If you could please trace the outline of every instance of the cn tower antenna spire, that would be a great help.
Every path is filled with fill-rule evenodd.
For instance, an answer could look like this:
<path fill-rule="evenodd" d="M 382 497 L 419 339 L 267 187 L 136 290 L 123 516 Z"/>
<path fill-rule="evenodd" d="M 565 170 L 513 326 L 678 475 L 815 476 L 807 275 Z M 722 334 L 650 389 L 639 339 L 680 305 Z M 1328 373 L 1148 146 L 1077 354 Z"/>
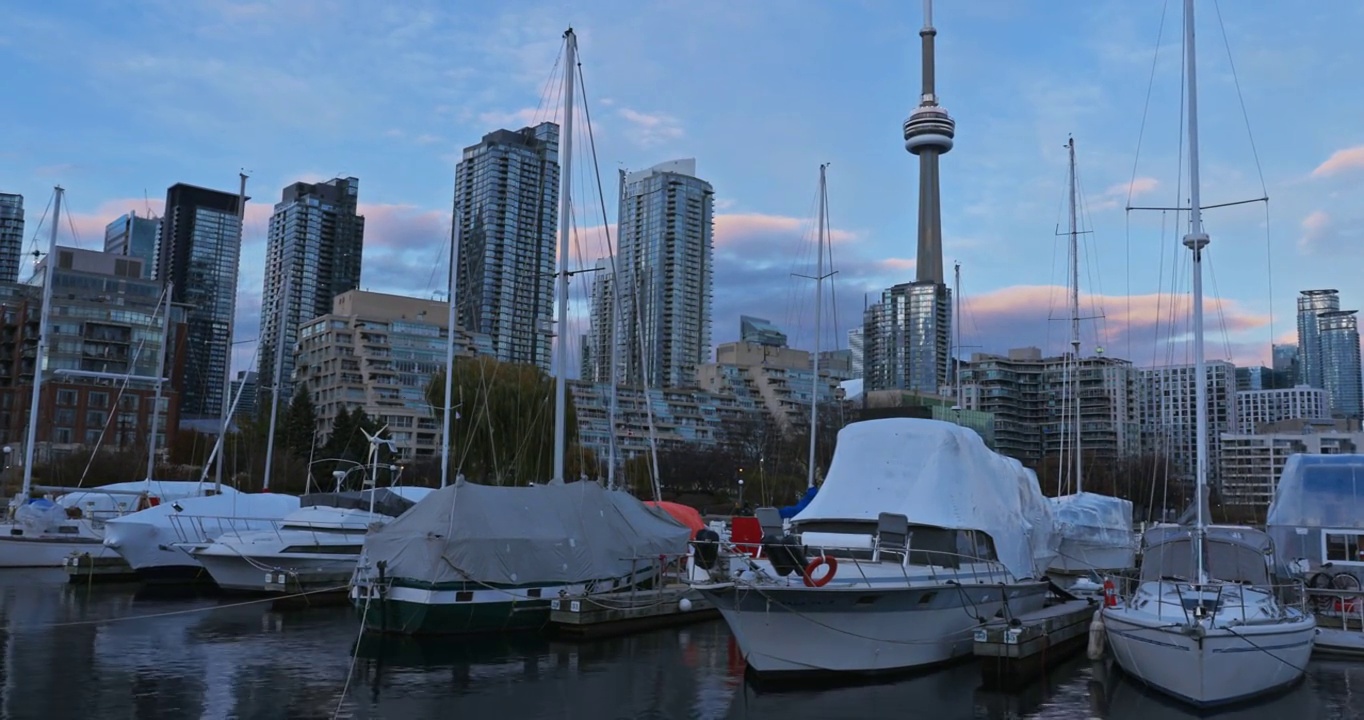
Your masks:
<path fill-rule="evenodd" d="M 920 103 L 903 124 L 903 132 L 906 150 L 918 157 L 920 167 L 918 233 L 916 261 L 916 281 L 943 284 L 942 238 L 939 184 L 939 157 L 952 149 L 956 123 L 939 104 L 935 86 L 935 42 L 936 30 L 932 23 L 932 0 L 924 0 L 924 26 L 920 32 L 922 51 L 922 87 Z"/>

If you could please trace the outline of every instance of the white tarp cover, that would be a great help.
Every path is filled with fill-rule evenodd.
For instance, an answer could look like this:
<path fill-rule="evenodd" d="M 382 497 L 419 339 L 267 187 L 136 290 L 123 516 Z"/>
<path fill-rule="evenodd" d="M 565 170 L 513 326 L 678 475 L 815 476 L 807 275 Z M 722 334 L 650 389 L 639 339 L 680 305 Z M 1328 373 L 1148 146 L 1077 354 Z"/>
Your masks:
<path fill-rule="evenodd" d="M 214 483 L 207 481 L 174 481 L 154 480 L 150 482 L 140 480 L 108 484 L 87 490 L 73 490 L 55 498 L 55 502 L 66 508 L 78 507 L 83 510 L 104 513 L 122 509 L 126 511 L 135 509 L 138 503 L 137 498 L 123 493 L 151 490 L 148 494 L 164 502 L 197 496 L 214 489 Z M 235 489 L 225 486 L 221 489 L 224 494 L 236 493 Z M 115 491 L 119 494 L 111 494 L 100 490 Z"/>
<path fill-rule="evenodd" d="M 1128 500 L 1095 493 L 1081 492 L 1050 499 L 1053 519 L 1057 533 L 1062 539 L 1118 548 L 1129 548 L 1135 544 L 1132 522 L 1132 503 Z"/>
<path fill-rule="evenodd" d="M 983 531 L 992 537 L 1000 561 L 1017 579 L 1040 577 L 1053 559 L 1058 542 L 1053 530 L 1050 507 L 1040 490 L 1035 475 L 1015 460 L 991 451 L 974 430 L 942 421 L 905 418 L 892 418 L 855 422 L 840 430 L 833 461 L 820 491 L 792 523 L 815 521 L 876 521 L 880 512 L 904 514 L 912 524 Z"/>
<path fill-rule="evenodd" d="M 386 576 L 435 584 L 468 581 L 493 584 L 574 583 L 623 577 L 660 556 L 686 553 L 691 531 L 660 510 L 656 512 L 625 492 L 607 490 L 595 482 L 585 481 L 522 487 L 485 486 L 461 480 L 427 496 L 401 516 L 366 536 L 364 551 L 369 563 L 386 562 Z"/>

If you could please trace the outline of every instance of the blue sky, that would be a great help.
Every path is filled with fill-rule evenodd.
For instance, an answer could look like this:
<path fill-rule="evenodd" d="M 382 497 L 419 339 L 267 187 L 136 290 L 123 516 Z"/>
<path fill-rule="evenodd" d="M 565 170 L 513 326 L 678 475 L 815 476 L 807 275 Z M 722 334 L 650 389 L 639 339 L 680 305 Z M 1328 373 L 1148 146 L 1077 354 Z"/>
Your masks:
<path fill-rule="evenodd" d="M 810 272 L 818 165 L 828 161 L 836 297 L 821 342 L 827 348 L 859 319 L 864 295 L 913 277 L 917 166 L 902 146 L 900 126 L 919 92 L 919 3 L 864 1 L 533 2 L 145 0 L 42 4 L 3 0 L 0 46 L 6 101 L 0 157 L 0 190 L 26 195 L 30 239 L 55 183 L 65 186 L 78 238 L 63 227 L 62 244 L 99 245 L 102 225 L 129 209 L 158 211 L 167 186 L 180 181 L 235 191 L 239 168 L 248 171 L 251 197 L 239 295 L 239 338 L 254 338 L 259 319 L 260 260 L 269 210 L 288 182 L 356 175 L 368 224 L 362 285 L 368 289 L 422 295 L 440 292 L 454 169 L 460 150 L 491 130 L 555 117 L 551 72 L 567 25 L 577 31 L 604 192 L 614 199 L 616 171 L 692 156 L 717 193 L 714 341 L 734 340 L 741 311 L 770 318 L 806 347 L 812 339 L 812 284 L 791 275 Z M 958 124 L 957 145 L 942 161 L 945 260 L 962 262 L 963 347 L 996 351 L 1031 343 L 1056 351 L 1065 340 L 1064 261 L 1065 140 L 1076 136 L 1086 218 L 1083 278 L 1086 343 L 1142 364 L 1186 361 L 1186 350 L 1168 324 L 1184 325 L 1188 268 L 1172 215 L 1124 212 L 1130 186 L 1136 205 L 1177 205 L 1180 170 L 1181 2 L 958 0 L 937 5 L 939 94 Z M 1357 92 L 1364 4 L 1336 0 L 1300 5 L 1258 0 L 1198 2 L 1204 200 L 1209 204 L 1262 196 L 1254 142 L 1270 203 L 1213 211 L 1204 222 L 1212 235 L 1208 353 L 1243 363 L 1268 358 L 1268 340 L 1294 337 L 1294 296 L 1300 288 L 1339 287 L 1345 308 L 1364 308 L 1359 272 L 1364 255 L 1364 96 Z M 603 250 L 594 180 L 590 192 L 575 191 L 580 254 L 589 262 Z M 251 346 L 241 346 L 236 364 L 245 366 Z M 591 171 L 585 150 L 575 164 Z"/>

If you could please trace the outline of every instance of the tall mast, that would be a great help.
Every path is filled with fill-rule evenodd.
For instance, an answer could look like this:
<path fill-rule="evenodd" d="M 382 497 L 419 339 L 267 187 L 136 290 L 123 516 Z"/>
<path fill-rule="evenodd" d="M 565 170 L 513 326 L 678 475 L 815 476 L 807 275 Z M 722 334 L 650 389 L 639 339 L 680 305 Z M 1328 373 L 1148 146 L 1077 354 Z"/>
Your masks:
<path fill-rule="evenodd" d="M 621 218 L 624 214 L 625 198 L 626 172 L 623 168 L 618 170 L 618 218 L 616 244 L 615 248 L 610 247 L 608 234 L 608 250 L 611 260 L 611 274 L 609 287 L 611 291 L 612 315 L 609 366 L 610 395 L 608 407 L 608 488 L 614 489 L 617 458 L 617 430 L 618 394 L 617 360 L 620 353 L 621 334 L 620 329 L 624 321 L 622 310 L 620 277 L 618 271 L 618 251 L 622 241 L 620 230 Z"/>
<path fill-rule="evenodd" d="M 819 372 L 820 332 L 821 328 L 823 267 L 827 195 L 826 184 L 826 164 L 820 165 L 819 189 L 820 198 L 818 216 L 817 266 L 815 279 L 816 285 L 815 317 L 814 324 L 815 329 L 814 346 L 812 356 L 812 392 L 810 412 L 810 438 L 808 460 L 807 489 L 814 486 L 816 462 L 817 414 L 820 381 Z"/>
<path fill-rule="evenodd" d="M 232 379 L 232 355 L 235 312 L 228 318 L 227 337 L 227 356 L 225 360 L 225 373 L 221 409 L 220 439 L 225 438 L 236 402 L 230 403 Z M 238 217 L 239 223 L 238 234 L 239 245 L 244 235 L 247 174 L 239 172 Z M 215 492 L 220 494 L 225 460 L 225 452 L 219 452 L 215 469 Z M 267 477 L 269 472 L 267 464 Z"/>
<path fill-rule="evenodd" d="M 165 305 L 161 346 L 157 365 L 153 407 L 150 414 L 149 451 L 146 474 L 147 490 L 151 491 L 151 483 L 154 475 L 161 400 L 165 371 L 165 361 L 169 348 L 171 317 L 171 300 L 173 292 L 173 282 L 168 280 L 163 292 Z"/>
<path fill-rule="evenodd" d="M 962 321 L 961 312 L 960 277 L 960 262 L 954 261 L 954 282 L 953 295 L 956 307 L 953 325 L 955 331 L 956 361 L 954 377 L 957 393 L 957 406 L 959 410 L 964 409 L 964 388 L 961 373 L 961 358 L 962 348 L 960 340 L 961 325 Z M 958 423 L 961 418 L 958 414 Z"/>
<path fill-rule="evenodd" d="M 1074 438 L 1073 442 L 1075 493 L 1082 492 L 1081 415 L 1080 407 L 1079 356 L 1080 343 L 1078 245 L 1076 162 L 1074 139 L 1070 138 L 1067 145 L 1069 156 L 1069 241 L 1070 279 L 1070 307 L 1071 355 L 1069 361 L 1071 368 L 1070 377 Z"/>
<path fill-rule="evenodd" d="M 564 120 L 560 146 L 561 181 L 559 247 L 558 300 L 558 313 L 556 329 L 556 392 L 555 417 L 554 480 L 563 481 L 566 450 L 565 424 L 566 420 L 566 381 L 568 265 L 572 204 L 571 196 L 573 120 L 576 36 L 570 27 L 565 33 Z"/>
<path fill-rule="evenodd" d="M 49 329 L 49 311 L 52 299 L 57 253 L 57 239 L 64 189 L 57 185 L 55 189 L 53 221 L 50 230 L 49 248 L 45 261 L 40 310 L 38 338 L 35 354 L 31 397 L 25 446 L 24 471 L 20 502 L 26 502 L 31 489 L 33 462 L 40 406 L 43 366 L 46 359 Z"/>
<path fill-rule="evenodd" d="M 1196 524 L 1193 550 L 1195 555 L 1198 583 L 1207 582 L 1203 553 L 1203 545 L 1206 523 L 1203 498 L 1207 480 L 1208 459 L 1207 382 L 1205 364 L 1202 271 L 1202 251 L 1210 242 L 1209 236 L 1203 231 L 1200 189 L 1195 38 L 1193 0 L 1185 0 L 1185 43 L 1186 49 L 1190 199 L 1190 231 L 1183 239 L 1183 244 L 1192 251 L 1193 322 L 1196 396 Z"/>
<path fill-rule="evenodd" d="M 283 360 L 286 350 L 289 300 L 291 291 L 292 271 L 286 275 L 278 313 L 278 330 L 274 349 L 275 355 L 273 386 L 271 392 L 271 407 L 263 486 L 263 491 L 269 492 L 272 471 L 272 464 L 278 409 L 280 405 L 280 392 L 282 385 Z M 226 397 L 223 402 L 226 408 Z"/>
<path fill-rule="evenodd" d="M 447 291 L 447 339 L 443 407 L 441 466 L 440 488 L 447 487 L 449 480 L 449 470 L 451 450 L 451 432 L 454 410 L 451 406 L 455 352 L 457 312 L 455 295 L 457 287 L 457 279 L 459 248 L 462 229 L 462 219 L 461 204 L 456 197 L 453 213 L 452 232 Z"/>

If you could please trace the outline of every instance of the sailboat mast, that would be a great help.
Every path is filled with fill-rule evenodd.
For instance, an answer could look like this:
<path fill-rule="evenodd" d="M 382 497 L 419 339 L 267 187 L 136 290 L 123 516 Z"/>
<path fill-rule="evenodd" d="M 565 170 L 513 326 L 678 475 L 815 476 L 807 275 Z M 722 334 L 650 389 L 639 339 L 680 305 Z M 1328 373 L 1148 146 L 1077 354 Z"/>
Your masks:
<path fill-rule="evenodd" d="M 1070 138 L 1067 145 L 1069 156 L 1069 247 L 1070 273 L 1070 318 L 1071 370 L 1070 374 L 1074 437 L 1072 449 L 1074 466 L 1075 492 L 1082 493 L 1082 463 L 1079 364 L 1080 339 L 1077 193 L 1075 149 L 1074 139 Z"/>
<path fill-rule="evenodd" d="M 964 386 L 962 382 L 961 360 L 962 348 L 960 340 L 962 318 L 961 312 L 960 277 L 961 262 L 954 261 L 954 280 L 953 297 L 955 301 L 955 317 L 953 321 L 956 349 L 955 356 L 955 370 L 954 377 L 956 385 L 957 404 L 958 414 L 964 408 Z"/>
<path fill-rule="evenodd" d="M 1196 423 L 1196 529 L 1194 535 L 1194 548 L 1198 580 L 1201 584 L 1207 581 L 1203 552 L 1203 543 L 1207 519 L 1204 515 L 1204 493 L 1207 481 L 1208 453 L 1207 382 L 1205 364 L 1202 271 L 1202 251 L 1210 242 L 1209 236 L 1203 232 L 1200 190 L 1195 37 L 1193 0 L 1185 0 L 1185 43 L 1186 49 L 1190 194 L 1190 232 L 1183 239 L 1183 244 L 1192 251 L 1193 332 L 1194 340 Z"/>
<path fill-rule="evenodd" d="M 146 475 L 147 490 L 150 491 L 154 473 L 159 425 L 160 409 L 165 370 L 165 359 L 169 349 L 171 317 L 171 300 L 173 292 L 173 281 L 167 281 L 163 294 L 165 304 L 160 352 L 157 365 L 153 404 L 150 415 L 149 445 Z"/>
<path fill-rule="evenodd" d="M 227 330 L 227 342 L 228 348 L 225 369 L 224 386 L 219 437 L 224 438 L 227 433 L 235 403 L 229 404 L 228 400 L 231 396 L 232 374 L 232 347 L 235 321 L 234 314 L 228 317 Z M 238 217 L 238 245 L 244 236 L 245 220 L 246 186 L 248 176 L 243 172 L 239 172 Z M 221 493 L 222 480 L 225 460 L 225 451 L 218 455 L 215 470 L 215 493 Z M 242 383 L 243 389 L 247 383 Z"/>
<path fill-rule="evenodd" d="M 560 146 L 560 163 L 561 181 L 559 246 L 558 307 L 556 330 L 556 377 L 554 479 L 563 482 L 566 450 L 565 424 L 566 420 L 566 381 L 568 266 L 572 204 L 571 199 L 574 82 L 576 66 L 575 58 L 576 36 L 570 27 L 565 33 L 564 120 Z"/>
<path fill-rule="evenodd" d="M 45 262 L 39 321 L 39 329 L 33 369 L 33 379 L 25 446 L 24 471 L 20 502 L 25 502 L 31 490 L 33 462 L 40 405 L 42 376 L 49 334 L 49 311 L 52 299 L 57 253 L 57 239 L 64 189 L 57 185 L 54 189 L 54 214 L 50 230 L 49 247 Z"/>
<path fill-rule="evenodd" d="M 458 260 L 462 221 L 461 204 L 457 201 L 454 205 L 447 291 L 447 339 L 443 407 L 441 466 L 440 488 L 448 486 L 451 448 L 451 433 L 454 410 L 451 406 L 452 402 L 453 371 L 455 354 L 456 330 L 456 302 L 455 295 L 457 284 Z"/>
<path fill-rule="evenodd" d="M 624 323 L 621 299 L 621 286 L 619 281 L 617 249 L 621 247 L 620 220 L 621 211 L 624 207 L 626 176 L 625 170 L 621 168 L 618 172 L 618 216 L 616 246 L 611 249 L 608 236 L 608 250 L 611 263 L 611 275 L 609 287 L 611 292 L 612 314 L 609 366 L 610 397 L 608 407 L 608 489 L 616 489 L 615 478 L 617 459 L 617 428 L 618 394 L 617 359 L 620 352 L 620 327 Z"/>
<path fill-rule="evenodd" d="M 810 413 L 810 436 L 807 481 L 807 489 L 814 486 L 816 466 L 817 414 L 820 382 L 819 371 L 820 336 L 822 307 L 822 282 L 824 278 L 824 270 L 823 266 L 824 254 L 827 193 L 826 186 L 826 164 L 820 164 L 820 199 L 818 213 L 816 287 L 814 345 L 812 355 L 812 391 Z"/>
<path fill-rule="evenodd" d="M 292 271 L 286 274 L 278 315 L 278 329 L 274 348 L 275 358 L 271 396 L 271 407 L 263 484 L 263 491 L 269 492 L 272 471 L 272 464 L 278 412 L 280 401 L 279 395 L 282 385 L 283 361 L 287 339 L 288 309 L 291 290 Z"/>

